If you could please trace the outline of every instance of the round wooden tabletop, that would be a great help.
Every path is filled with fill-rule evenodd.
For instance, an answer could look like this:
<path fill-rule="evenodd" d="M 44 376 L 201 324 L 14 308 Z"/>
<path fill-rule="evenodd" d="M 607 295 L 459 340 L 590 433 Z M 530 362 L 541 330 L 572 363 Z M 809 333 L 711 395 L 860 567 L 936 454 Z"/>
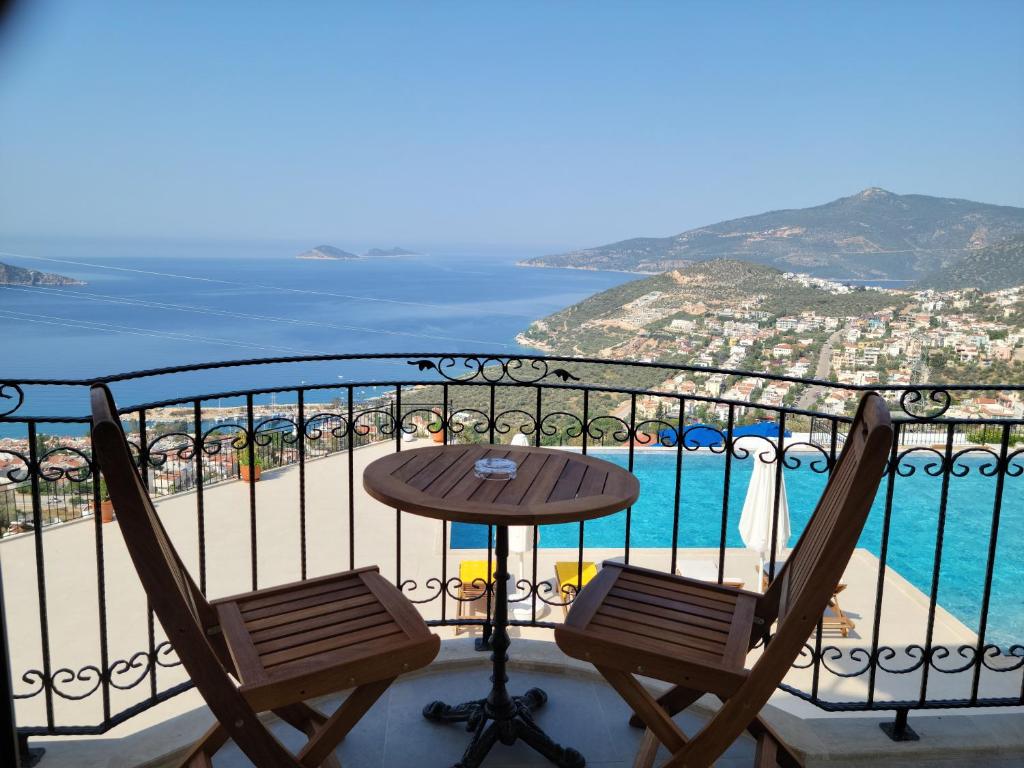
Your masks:
<path fill-rule="evenodd" d="M 404 511 L 428 517 L 459 522 L 504 525 L 538 525 L 588 520 L 613 513 L 632 505 L 639 496 L 639 483 L 631 473 L 607 461 L 565 450 L 501 445 L 444 445 L 401 451 L 373 461 L 363 473 L 364 490 L 375 499 Z M 510 480 L 480 479 L 474 473 L 474 462 L 485 457 L 510 458 L 518 463 L 517 476 Z"/>

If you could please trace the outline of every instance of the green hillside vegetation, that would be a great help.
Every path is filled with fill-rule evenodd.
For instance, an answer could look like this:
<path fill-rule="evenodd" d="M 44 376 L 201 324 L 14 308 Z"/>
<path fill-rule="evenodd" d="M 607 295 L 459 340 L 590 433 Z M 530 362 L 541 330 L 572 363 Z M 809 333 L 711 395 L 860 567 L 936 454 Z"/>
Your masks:
<path fill-rule="evenodd" d="M 959 199 L 895 194 L 879 188 L 870 188 L 854 195 L 811 208 L 779 210 L 727 221 L 661 238 L 640 238 L 523 261 L 522 265 L 617 270 L 657 273 L 712 259 L 736 259 L 834 278 L 891 279 L 918 279 L 955 261 L 967 251 L 991 245 L 1012 236 L 1024 234 L 1024 208 L 992 205 Z"/>
<path fill-rule="evenodd" d="M 1015 236 L 995 245 L 969 252 L 947 268 L 935 271 L 921 280 L 920 286 L 940 290 L 954 290 L 968 288 L 976 288 L 985 292 L 1008 288 L 1024 284 L 1024 236 Z"/>
<path fill-rule="evenodd" d="M 845 294 L 833 294 L 817 287 L 806 287 L 784 277 L 782 272 L 774 268 L 732 260 L 717 260 L 692 265 L 682 269 L 630 282 L 599 293 L 533 324 L 524 335 L 524 341 L 561 354 L 599 355 L 604 350 L 637 336 L 639 329 L 614 326 L 614 320 L 624 314 L 626 305 L 638 298 L 657 291 L 663 295 L 652 306 L 665 309 L 658 319 L 644 325 L 640 333 L 657 333 L 665 328 L 675 319 L 689 317 L 682 305 L 703 304 L 708 310 L 738 306 L 758 296 L 755 309 L 775 316 L 813 310 L 820 315 L 840 317 L 863 315 L 900 304 L 900 298 L 890 293 L 861 289 Z"/>

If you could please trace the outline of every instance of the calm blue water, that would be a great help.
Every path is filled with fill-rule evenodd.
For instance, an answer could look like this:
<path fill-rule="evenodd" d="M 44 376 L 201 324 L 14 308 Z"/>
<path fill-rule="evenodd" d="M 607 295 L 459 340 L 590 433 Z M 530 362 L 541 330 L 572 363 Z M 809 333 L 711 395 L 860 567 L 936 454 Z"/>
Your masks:
<path fill-rule="evenodd" d="M 950 479 L 937 601 L 970 628 L 978 630 L 996 481 L 978 472 L 985 460 L 965 458 L 958 463 L 969 468 L 967 475 Z M 942 480 L 924 472 L 928 459 L 909 457 L 902 464 L 916 468 L 913 476 L 896 478 L 888 557 L 889 565 L 926 595 L 931 593 Z M 1020 548 L 1024 519 L 1024 477 L 1006 478 L 989 614 L 988 641 L 1005 645 L 1024 642 L 1024 600 L 1020 591 L 1024 580 L 1024 553 Z M 724 457 L 706 454 L 683 455 L 679 547 L 718 547 L 720 533 L 724 474 Z M 674 450 L 642 452 L 636 454 L 634 471 L 641 483 L 641 496 L 632 511 L 631 547 L 670 547 L 672 543 L 676 460 Z M 785 471 L 794 545 L 824 488 L 827 476 L 815 473 L 806 464 Z M 752 467 L 750 459 L 732 463 L 727 529 L 727 547 L 743 547 L 737 528 Z M 585 523 L 584 538 L 585 546 L 622 548 L 625 536 L 625 512 Z M 883 484 L 859 544 L 878 555 L 881 541 L 885 492 Z M 579 531 L 578 523 L 541 527 L 540 547 L 577 547 Z M 452 548 L 486 547 L 486 527 L 455 523 L 450 534 Z M 627 458 L 624 451 L 595 451 L 591 453 L 625 467 Z"/>
<path fill-rule="evenodd" d="M 313 353 L 448 352 L 514 353 L 523 350 L 513 340 L 531 321 L 631 278 L 625 274 L 517 268 L 513 262 L 532 253 L 429 255 L 347 262 L 300 261 L 293 257 L 314 243 L 201 243 L 69 241 L 22 241 L 0 240 L 0 261 L 84 279 L 88 286 L 56 289 L 0 289 L 0 318 L 7 341 L 2 377 L 85 377 L 156 367 L 217 360 Z M 116 393 L 125 402 L 143 402 L 186 395 L 265 386 L 416 378 L 415 371 L 403 363 L 364 362 L 356 364 L 335 363 L 272 369 L 229 369 L 208 374 L 149 380 L 119 386 Z M 83 413 L 80 394 L 51 390 L 32 397 L 34 412 L 48 415 Z M 19 258 L 10 253 L 61 261 Z"/>

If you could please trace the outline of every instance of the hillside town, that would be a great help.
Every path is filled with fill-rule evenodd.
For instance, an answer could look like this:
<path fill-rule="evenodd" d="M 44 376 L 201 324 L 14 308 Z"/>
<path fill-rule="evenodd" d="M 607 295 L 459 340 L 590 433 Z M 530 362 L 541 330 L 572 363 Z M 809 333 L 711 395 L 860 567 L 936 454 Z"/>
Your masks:
<path fill-rule="evenodd" d="M 621 306 L 620 310 L 590 321 L 592 330 L 614 333 L 628 328 L 629 337 L 601 348 L 600 353 L 610 358 L 687 364 L 700 367 L 759 372 L 795 379 L 817 379 L 857 386 L 955 382 L 1012 383 L 1024 379 L 1024 286 L 984 293 L 973 289 L 956 291 L 864 289 L 799 273 L 785 273 L 782 278 L 803 287 L 812 287 L 836 296 L 858 292 L 884 298 L 889 307 L 860 313 L 841 314 L 807 310 L 785 315 L 764 310 L 765 294 L 732 300 L 720 297 L 697 301 L 688 295 L 684 300 L 660 291 L 651 291 Z M 657 389 L 682 395 L 725 399 L 773 406 L 794 405 L 835 415 L 850 414 L 857 400 L 857 391 L 813 386 L 807 383 L 717 372 L 689 372 L 668 378 Z M 947 414 L 952 417 L 1022 418 L 1024 407 L 1020 394 L 977 391 L 959 396 Z"/>

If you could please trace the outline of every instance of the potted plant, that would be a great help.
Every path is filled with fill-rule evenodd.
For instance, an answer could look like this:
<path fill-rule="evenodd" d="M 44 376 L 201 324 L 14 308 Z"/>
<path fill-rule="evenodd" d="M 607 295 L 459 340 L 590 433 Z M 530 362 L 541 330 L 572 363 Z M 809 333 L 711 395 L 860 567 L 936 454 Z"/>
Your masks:
<path fill-rule="evenodd" d="M 431 435 L 433 441 L 437 443 L 445 443 L 445 430 L 440 414 L 434 411 L 434 420 L 428 427 L 428 431 Z"/>
<path fill-rule="evenodd" d="M 240 478 L 247 483 L 250 479 L 250 446 L 246 445 L 244 447 L 236 449 Z M 258 452 L 252 455 L 252 479 L 254 482 L 260 480 L 262 462 Z M 240 443 L 245 440 L 245 435 L 240 432 L 235 441 Z"/>
<path fill-rule="evenodd" d="M 102 522 L 107 523 L 113 522 L 115 518 L 113 504 L 110 498 L 109 493 L 105 479 L 101 476 L 99 483 L 100 509 Z"/>

